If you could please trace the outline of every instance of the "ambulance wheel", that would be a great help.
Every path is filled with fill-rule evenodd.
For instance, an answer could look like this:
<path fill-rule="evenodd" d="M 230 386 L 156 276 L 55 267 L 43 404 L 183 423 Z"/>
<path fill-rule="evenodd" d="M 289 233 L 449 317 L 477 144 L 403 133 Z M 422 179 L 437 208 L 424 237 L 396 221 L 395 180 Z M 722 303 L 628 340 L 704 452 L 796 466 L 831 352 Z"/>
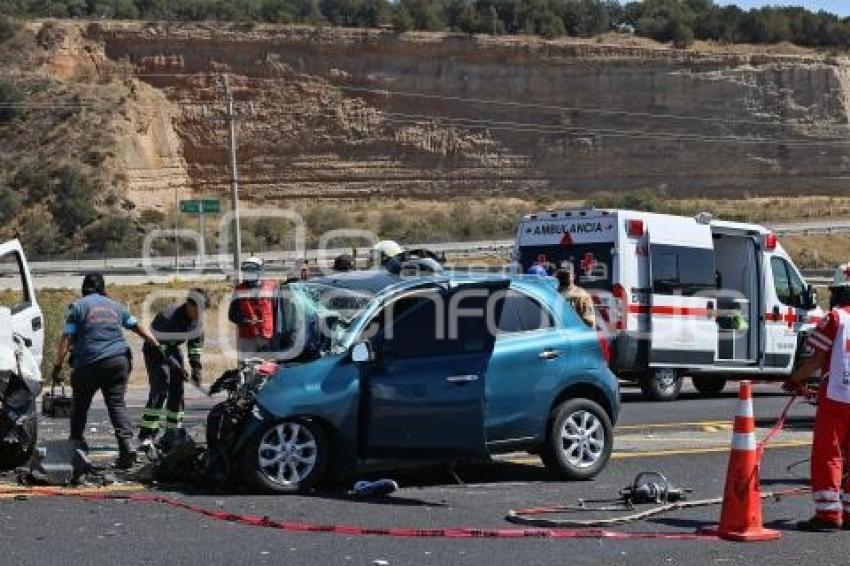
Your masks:
<path fill-rule="evenodd" d="M 667 368 L 655 369 L 640 380 L 640 387 L 644 397 L 649 400 L 656 401 L 672 401 L 678 398 L 682 387 L 683 377 L 677 373 L 674 369 Z"/>
<path fill-rule="evenodd" d="M 726 384 L 726 379 L 720 378 L 700 377 L 698 378 L 692 378 L 692 382 L 695 389 L 703 396 L 712 396 L 717 395 L 722 392 Z"/>

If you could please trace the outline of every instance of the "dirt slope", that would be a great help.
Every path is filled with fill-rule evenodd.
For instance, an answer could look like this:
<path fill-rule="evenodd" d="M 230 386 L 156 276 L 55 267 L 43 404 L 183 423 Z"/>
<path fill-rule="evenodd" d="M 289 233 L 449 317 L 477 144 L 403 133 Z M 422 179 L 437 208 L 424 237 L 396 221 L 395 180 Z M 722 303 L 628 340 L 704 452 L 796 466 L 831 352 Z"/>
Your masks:
<path fill-rule="evenodd" d="M 94 98 L 88 125 L 76 127 L 81 146 L 102 145 L 104 157 L 94 166 L 115 192 L 141 208 L 169 209 L 176 195 L 225 193 L 228 180 L 222 75 L 229 74 L 237 102 L 240 170 L 246 199 L 283 204 L 288 199 L 507 196 L 526 198 L 545 193 L 579 197 L 593 192 L 666 185 L 672 195 L 734 196 L 780 194 L 846 194 L 850 188 L 847 136 L 850 101 L 850 66 L 846 60 L 798 50 L 790 54 L 708 45 L 689 51 L 672 50 L 648 42 L 611 37 L 593 41 L 474 37 L 456 35 L 325 28 L 228 25 L 58 22 L 62 38 L 18 65 L 27 65 L 53 88 Z M 26 30 L 33 42 L 45 23 L 32 21 Z M 56 97 L 49 88 L 42 93 L 46 101 Z"/>

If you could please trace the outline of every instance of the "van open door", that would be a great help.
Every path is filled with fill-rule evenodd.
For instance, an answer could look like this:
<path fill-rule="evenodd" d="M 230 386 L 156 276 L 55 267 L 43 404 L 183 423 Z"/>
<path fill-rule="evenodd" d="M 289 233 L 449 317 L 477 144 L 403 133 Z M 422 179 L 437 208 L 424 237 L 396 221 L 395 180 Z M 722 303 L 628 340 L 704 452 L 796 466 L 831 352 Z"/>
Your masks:
<path fill-rule="evenodd" d="M 715 364 L 718 341 L 718 329 L 716 321 L 717 282 L 713 241 L 710 226 L 696 221 L 684 231 L 680 224 L 652 226 L 648 229 L 651 291 L 650 310 L 651 315 L 649 365 L 654 368 L 682 368 Z"/>

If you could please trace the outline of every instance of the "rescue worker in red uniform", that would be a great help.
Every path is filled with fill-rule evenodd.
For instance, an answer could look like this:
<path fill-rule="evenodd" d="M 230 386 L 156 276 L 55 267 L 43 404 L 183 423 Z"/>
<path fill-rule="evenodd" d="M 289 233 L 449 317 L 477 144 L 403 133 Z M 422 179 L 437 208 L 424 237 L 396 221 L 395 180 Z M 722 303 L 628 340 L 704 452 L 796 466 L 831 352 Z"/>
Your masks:
<path fill-rule="evenodd" d="M 228 319 L 238 327 L 237 356 L 240 360 L 261 352 L 271 352 L 275 328 L 274 313 L 277 284 L 274 280 L 262 278 L 264 265 L 262 258 L 252 257 L 241 264 L 242 282 L 237 285 L 228 312 Z"/>
<path fill-rule="evenodd" d="M 850 456 L 850 263 L 837 268 L 831 287 L 831 310 L 817 327 L 807 342 L 815 353 L 795 371 L 784 387 L 790 391 L 796 391 L 820 368 L 822 377 L 819 389 L 818 407 L 815 420 L 811 462 L 811 484 L 815 507 L 815 517 L 797 524 L 798 529 L 806 531 L 827 532 L 841 529 L 850 530 L 850 477 L 842 478 L 849 470 L 844 469 L 844 458 Z"/>

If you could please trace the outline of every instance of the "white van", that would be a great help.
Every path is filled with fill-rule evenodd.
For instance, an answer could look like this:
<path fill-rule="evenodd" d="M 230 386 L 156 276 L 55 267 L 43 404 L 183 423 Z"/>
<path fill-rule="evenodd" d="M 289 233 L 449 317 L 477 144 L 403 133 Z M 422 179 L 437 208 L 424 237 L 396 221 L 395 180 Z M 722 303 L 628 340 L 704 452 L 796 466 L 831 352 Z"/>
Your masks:
<path fill-rule="evenodd" d="M 30 273 L 21 245 L 17 240 L 0 243 L 0 471 L 14 468 L 25 463 L 34 450 L 37 437 L 36 399 L 43 387 L 40 368 L 44 341 L 43 315 L 37 301 Z"/>
<path fill-rule="evenodd" d="M 610 332 L 612 349 L 611 366 L 621 379 L 638 383 L 647 398 L 670 401 L 678 396 L 684 375 L 690 375 L 698 391 L 708 394 L 719 392 L 730 378 L 783 379 L 789 375 L 804 352 L 804 338 L 823 316 L 814 292 L 770 230 L 758 225 L 716 220 L 708 213 L 687 217 L 624 210 L 576 209 L 526 215 L 518 226 L 512 258 L 513 270 L 525 273 L 535 264 L 544 264 L 550 271 L 570 261 L 574 266 L 577 284 L 593 294 L 602 328 Z"/>

